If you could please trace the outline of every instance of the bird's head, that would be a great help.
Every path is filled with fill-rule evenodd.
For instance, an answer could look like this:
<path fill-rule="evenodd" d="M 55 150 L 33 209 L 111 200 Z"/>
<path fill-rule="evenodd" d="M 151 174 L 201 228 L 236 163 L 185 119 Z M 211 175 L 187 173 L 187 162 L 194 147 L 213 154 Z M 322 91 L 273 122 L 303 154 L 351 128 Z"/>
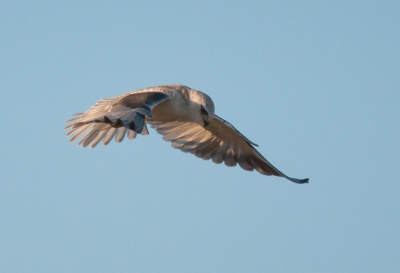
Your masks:
<path fill-rule="evenodd" d="M 189 91 L 189 99 L 192 105 L 191 108 L 193 112 L 194 116 L 193 116 L 198 124 L 203 125 L 204 127 L 208 126 L 208 125 L 214 117 L 215 109 L 214 104 L 211 98 L 206 94 L 200 91 L 192 89 L 187 90 Z"/>
<path fill-rule="evenodd" d="M 204 127 L 208 126 L 208 125 L 213 118 L 214 118 L 215 110 L 214 104 L 211 98 L 207 95 L 203 93 L 201 93 L 202 97 L 202 99 L 200 103 L 200 115 L 202 116 L 204 123 Z"/>

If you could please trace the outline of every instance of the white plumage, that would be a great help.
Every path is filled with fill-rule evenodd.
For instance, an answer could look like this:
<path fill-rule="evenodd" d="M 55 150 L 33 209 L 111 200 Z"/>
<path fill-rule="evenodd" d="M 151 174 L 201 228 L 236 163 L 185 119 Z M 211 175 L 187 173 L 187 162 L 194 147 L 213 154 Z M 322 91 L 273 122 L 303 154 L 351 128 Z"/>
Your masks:
<path fill-rule="evenodd" d="M 224 162 L 228 166 L 234 166 L 238 164 L 242 168 L 249 171 L 256 170 L 262 174 L 279 176 L 284 177 L 296 183 L 307 183 L 309 179 L 297 179 L 286 176 L 265 159 L 253 146 L 257 146 L 238 131 L 233 125 L 216 115 L 213 101 L 209 96 L 201 92 L 182 85 L 166 85 L 162 86 L 151 87 L 127 93 L 113 98 L 103 99 L 99 101 L 92 107 L 84 113 L 75 114 L 75 118 L 66 122 L 71 124 L 64 129 L 70 130 L 67 134 L 72 142 L 80 138 L 78 145 L 84 147 L 89 146 L 93 148 L 102 141 L 105 146 L 114 138 L 116 142 L 121 142 L 126 135 L 130 139 L 136 138 L 137 134 L 148 135 L 147 123 L 163 136 L 163 140 L 171 142 L 171 146 L 206 160 L 210 159 L 217 164 Z"/>

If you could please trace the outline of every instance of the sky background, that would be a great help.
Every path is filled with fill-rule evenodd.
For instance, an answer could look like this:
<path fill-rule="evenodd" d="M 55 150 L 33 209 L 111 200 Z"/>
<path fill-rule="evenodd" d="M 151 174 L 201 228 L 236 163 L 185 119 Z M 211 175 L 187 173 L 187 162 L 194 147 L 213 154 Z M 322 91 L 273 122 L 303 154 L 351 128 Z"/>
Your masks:
<path fill-rule="evenodd" d="M 0 137 L 0 272 L 356 272 L 400 272 L 400 1 L 54 1 L 4 1 L 0 3 L 0 114 L 2 127 Z M 85 111 L 101 98 L 115 96 L 131 90 L 176 82 L 202 91 L 213 97 L 217 114 L 230 122 L 251 140 L 260 145 L 258 150 L 279 169 L 292 178 L 310 178 L 310 184 L 299 185 L 284 179 L 214 164 L 173 149 L 153 129 L 148 136 L 87 150 L 68 143 L 63 129 L 73 113 Z"/>

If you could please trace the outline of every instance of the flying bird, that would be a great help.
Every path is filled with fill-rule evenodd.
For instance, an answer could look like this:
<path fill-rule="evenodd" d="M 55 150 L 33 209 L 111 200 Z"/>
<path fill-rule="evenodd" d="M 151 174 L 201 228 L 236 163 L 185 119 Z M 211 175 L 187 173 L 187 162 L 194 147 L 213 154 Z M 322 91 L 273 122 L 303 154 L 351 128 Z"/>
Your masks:
<path fill-rule="evenodd" d="M 117 143 L 121 142 L 125 136 L 129 139 L 135 139 L 137 134 L 148 135 L 147 123 L 163 136 L 163 140 L 171 142 L 171 146 L 194 155 L 205 160 L 211 160 L 218 164 L 224 162 L 226 166 L 239 166 L 245 170 L 250 171 L 257 170 L 260 174 L 284 177 L 293 182 L 301 184 L 308 183 L 308 179 L 299 179 L 288 177 L 275 167 L 253 147 L 257 146 L 242 134 L 231 124 L 215 114 L 215 108 L 212 99 L 204 93 L 182 85 L 162 85 L 129 92 L 113 98 L 102 99 L 84 113 L 74 114 L 75 118 L 67 121 L 68 125 L 65 129 L 70 130 L 67 134 L 72 142 L 82 137 L 79 143 L 83 148 L 89 145 L 93 149 L 101 140 L 105 146 L 114 138 Z"/>

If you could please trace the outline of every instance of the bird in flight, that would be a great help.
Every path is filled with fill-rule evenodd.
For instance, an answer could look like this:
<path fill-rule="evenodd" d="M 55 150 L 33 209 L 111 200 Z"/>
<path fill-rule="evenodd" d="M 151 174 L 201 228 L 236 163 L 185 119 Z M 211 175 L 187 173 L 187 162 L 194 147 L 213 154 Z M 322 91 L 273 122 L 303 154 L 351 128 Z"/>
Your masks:
<path fill-rule="evenodd" d="M 308 183 L 308 179 L 298 179 L 289 177 L 281 172 L 256 150 L 253 146 L 258 146 L 243 135 L 231 124 L 215 114 L 214 104 L 210 97 L 204 93 L 182 85 L 165 85 L 146 88 L 126 93 L 116 97 L 103 99 L 99 101 L 86 112 L 74 114 L 75 118 L 67 121 L 69 125 L 64 129 L 69 130 L 66 137 L 71 137 L 70 143 L 82 137 L 79 143 L 83 148 L 89 145 L 93 149 L 101 140 L 105 146 L 114 138 L 117 143 L 121 142 L 125 136 L 129 139 L 135 139 L 137 134 L 148 135 L 147 123 L 163 136 L 163 140 L 171 142 L 171 146 L 194 155 L 205 160 L 211 160 L 218 164 L 224 162 L 226 166 L 239 166 L 245 170 L 250 171 L 257 170 L 260 174 L 284 177 L 293 182 L 301 184 Z"/>

